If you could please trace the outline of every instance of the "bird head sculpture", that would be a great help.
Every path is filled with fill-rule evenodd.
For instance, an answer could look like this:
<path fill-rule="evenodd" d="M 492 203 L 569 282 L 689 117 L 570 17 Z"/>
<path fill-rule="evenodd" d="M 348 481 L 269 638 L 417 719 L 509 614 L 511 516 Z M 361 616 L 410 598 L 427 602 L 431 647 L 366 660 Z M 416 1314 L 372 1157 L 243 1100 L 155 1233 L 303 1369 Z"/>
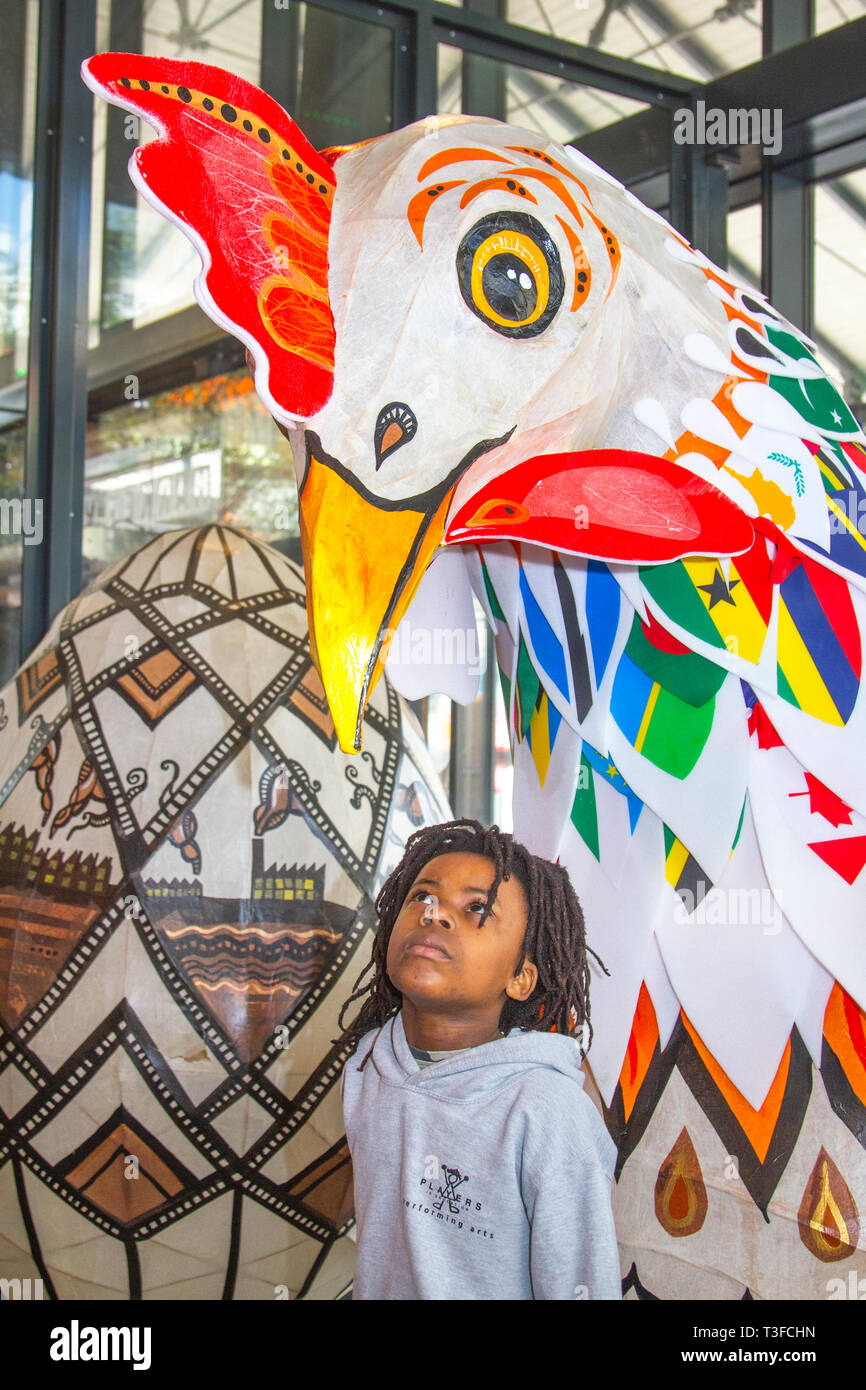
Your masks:
<path fill-rule="evenodd" d="M 359 146 L 316 153 L 284 111 L 256 87 L 209 66 L 105 53 L 84 64 L 84 78 L 95 91 L 155 124 L 161 138 L 136 151 L 129 169 L 142 194 L 183 228 L 203 257 L 196 293 L 205 310 L 248 345 L 260 395 L 292 441 L 298 477 L 312 644 L 344 751 L 360 749 L 364 706 L 383 668 L 389 642 L 440 545 L 507 539 L 630 564 L 743 552 L 752 544 L 755 501 L 739 479 L 693 451 L 677 457 L 670 420 L 694 398 L 694 357 L 707 373 L 728 373 L 734 351 L 746 380 L 768 366 L 755 322 L 765 309 L 717 277 L 671 228 L 589 160 L 520 129 L 466 117 L 435 117 Z M 666 383 L 664 411 L 646 396 L 662 361 Z M 694 286 L 708 283 L 713 291 L 699 300 Z"/>

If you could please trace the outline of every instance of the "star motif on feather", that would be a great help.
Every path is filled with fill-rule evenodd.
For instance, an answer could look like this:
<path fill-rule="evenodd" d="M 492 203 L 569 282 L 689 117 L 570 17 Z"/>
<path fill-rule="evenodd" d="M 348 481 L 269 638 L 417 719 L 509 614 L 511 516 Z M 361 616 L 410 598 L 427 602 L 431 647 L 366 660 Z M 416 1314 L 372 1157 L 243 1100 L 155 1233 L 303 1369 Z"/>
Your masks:
<path fill-rule="evenodd" d="M 731 596 L 731 591 L 740 581 L 735 579 L 727 584 L 720 569 L 716 569 L 711 584 L 696 586 L 709 595 L 708 611 L 712 610 L 716 603 L 724 601 L 735 607 L 735 601 Z"/>

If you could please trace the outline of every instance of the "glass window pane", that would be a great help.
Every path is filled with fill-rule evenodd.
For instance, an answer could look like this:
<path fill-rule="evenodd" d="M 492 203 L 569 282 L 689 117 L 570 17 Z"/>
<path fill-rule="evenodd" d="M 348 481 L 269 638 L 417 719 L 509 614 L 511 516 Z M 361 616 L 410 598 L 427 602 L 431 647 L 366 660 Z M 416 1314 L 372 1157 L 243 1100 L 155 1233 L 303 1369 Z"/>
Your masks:
<path fill-rule="evenodd" d="M 194 305 L 193 282 L 199 268 L 199 257 L 186 237 L 138 196 L 126 168 L 135 147 L 156 139 L 156 131 L 147 123 L 95 97 L 89 346 L 96 347 L 107 332 L 141 327 Z M 294 115 L 314 147 L 351 143 L 386 132 L 393 124 L 393 29 L 331 13 L 294 1 L 268 20 L 283 43 L 284 54 L 268 58 L 279 72 L 283 55 L 286 86 L 296 92 Z M 97 0 L 97 49 L 110 49 L 198 61 L 224 67 L 256 85 L 263 85 L 261 71 L 264 0 L 209 0 L 191 7 L 169 0 Z"/>
<path fill-rule="evenodd" d="M 118 389 L 120 403 L 98 412 L 88 423 L 85 481 L 83 564 L 85 582 L 89 582 L 101 569 L 163 531 L 219 521 L 251 531 L 283 551 L 298 557 L 297 487 L 290 448 L 255 393 L 251 376 L 245 367 L 139 397 L 132 385 L 128 401 Z"/>
<path fill-rule="evenodd" d="M 471 669 L 479 674 L 477 694 L 470 704 L 457 706 L 458 715 L 456 725 L 452 724 L 451 761 L 449 772 L 449 790 L 452 808 L 457 816 L 468 816 L 488 825 L 492 806 L 492 743 L 494 732 L 495 692 L 492 682 L 497 679 L 492 640 L 482 606 L 475 597 L 473 604 L 478 647 L 466 647 Z"/>
<path fill-rule="evenodd" d="M 142 200 L 129 179 L 127 165 L 136 145 L 147 145 L 157 134 L 149 124 L 94 97 L 94 137 L 90 296 L 90 346 L 95 346 L 105 332 L 122 327 L 139 327 L 195 303 L 192 286 L 200 264 L 197 253 L 183 234 Z M 181 58 L 226 67 L 249 81 L 259 82 L 262 8 L 260 0 L 222 0 L 198 6 L 180 6 L 173 0 L 97 0 L 97 48 Z"/>
<path fill-rule="evenodd" d="M 43 503 L 23 497 L 29 337 L 30 279 L 36 67 L 39 11 L 37 0 L 9 0 L 4 4 L 0 53 L 0 90 L 4 94 L 0 124 L 0 683 L 5 683 L 19 663 L 22 553 L 25 535 L 30 544 L 41 531 L 34 524 Z"/>
<path fill-rule="evenodd" d="M 562 144 L 586 133 L 609 125 L 646 108 L 645 104 L 586 86 L 575 84 L 523 67 L 465 53 L 452 46 L 440 44 L 438 48 L 438 110 L 440 114 L 466 113 L 491 117 L 537 132 Z"/>
<path fill-rule="evenodd" d="M 452 703 L 449 697 L 441 694 L 433 694 L 428 698 L 425 737 L 436 770 L 442 782 L 447 797 L 451 798 L 450 781 L 451 732 L 451 721 Z"/>
<path fill-rule="evenodd" d="M 349 144 L 385 133 L 393 127 L 393 31 L 383 26 L 299 4 L 300 28 L 298 51 L 300 98 L 296 118 L 306 136 L 317 149 L 332 145 Z"/>
<path fill-rule="evenodd" d="M 866 266 L 866 169 L 816 185 L 814 191 L 814 336 L 823 363 L 835 378 L 848 403 L 862 424 L 866 418 Z"/>
<path fill-rule="evenodd" d="M 256 395 L 238 349 L 195 306 L 192 284 L 201 267 L 198 255 L 181 230 L 146 205 L 131 182 L 126 165 L 136 145 L 157 138 L 152 126 L 95 98 L 90 297 L 91 387 L 85 473 L 84 575 L 88 581 L 106 565 L 162 531 L 219 520 L 248 529 L 291 554 L 298 555 L 297 491 L 290 449 Z M 254 84 L 267 86 L 290 108 L 314 146 L 342 144 L 384 133 L 392 124 L 394 30 L 374 23 L 346 18 L 292 0 L 288 8 L 257 0 L 205 0 L 189 7 L 172 0 L 98 0 L 97 48 L 180 58 L 223 66 Z M 267 80 L 261 77 L 263 42 L 266 46 Z M 177 366 L 152 367 L 161 357 Z"/>
<path fill-rule="evenodd" d="M 729 213 L 727 224 L 728 252 L 728 268 L 742 279 L 756 288 L 760 289 L 762 258 L 762 210 L 759 202 Z"/>
<path fill-rule="evenodd" d="M 509 0 L 505 16 L 512 22 L 615 55 L 702 81 L 760 60 L 762 43 L 761 0 L 613 0 Z"/>
<path fill-rule="evenodd" d="M 495 733 L 493 775 L 493 821 L 501 830 L 511 833 L 513 829 L 513 781 L 514 773 L 509 740 L 509 729 L 500 674 L 497 665 L 494 676 L 495 704 Z M 491 661 L 495 662 L 495 652 L 491 653 Z"/>
<path fill-rule="evenodd" d="M 866 0 L 814 0 L 815 6 L 815 22 L 814 33 L 819 34 L 866 15 Z"/>

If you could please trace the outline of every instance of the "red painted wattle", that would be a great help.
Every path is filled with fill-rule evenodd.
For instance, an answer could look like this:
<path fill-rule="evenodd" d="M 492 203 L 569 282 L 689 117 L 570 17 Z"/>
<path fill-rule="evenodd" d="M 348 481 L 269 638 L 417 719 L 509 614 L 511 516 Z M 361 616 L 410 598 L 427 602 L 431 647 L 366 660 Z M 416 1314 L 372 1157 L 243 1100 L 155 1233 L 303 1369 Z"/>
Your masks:
<path fill-rule="evenodd" d="M 445 543 L 477 543 L 484 540 L 515 539 L 570 553 L 629 563 L 660 563 L 691 555 L 734 555 L 747 551 L 755 539 L 750 518 L 717 488 L 687 469 L 657 456 L 631 451 L 613 449 L 534 456 L 489 482 L 454 511 L 446 524 Z"/>
<path fill-rule="evenodd" d="M 280 105 L 250 83 L 210 65 L 134 54 L 102 53 L 82 64 L 84 82 L 99 96 L 144 118 L 158 129 L 160 137 L 134 151 L 129 172 L 145 197 L 185 231 L 203 257 L 205 269 L 196 284 L 197 298 L 210 317 L 252 349 L 258 367 L 268 372 L 265 390 L 256 380 L 267 406 L 282 423 L 311 416 L 321 409 L 332 393 L 335 333 L 328 295 L 328 237 L 336 177 L 330 163 L 320 156 Z"/>

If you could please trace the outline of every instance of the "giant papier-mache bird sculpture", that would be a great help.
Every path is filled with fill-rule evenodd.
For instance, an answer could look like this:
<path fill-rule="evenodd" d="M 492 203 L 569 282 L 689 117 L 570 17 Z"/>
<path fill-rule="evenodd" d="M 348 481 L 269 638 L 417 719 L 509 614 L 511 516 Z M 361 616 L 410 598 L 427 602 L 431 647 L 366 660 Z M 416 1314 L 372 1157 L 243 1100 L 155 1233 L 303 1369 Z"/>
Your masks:
<path fill-rule="evenodd" d="M 354 147 L 316 152 L 280 106 L 253 86 L 207 65 L 105 53 L 84 64 L 92 90 L 147 119 L 159 133 L 130 163 L 137 188 L 191 238 L 204 261 L 196 292 L 203 307 L 252 352 L 258 393 L 292 438 L 298 478 L 312 648 L 344 750 L 361 749 L 364 710 L 396 632 L 463 625 L 475 594 L 493 628 L 515 764 L 514 830 L 534 851 L 567 865 L 583 904 L 591 942 L 611 973 L 594 975 L 590 1065 L 619 1154 L 615 1202 L 627 1297 L 841 1297 L 856 1261 L 866 1190 L 866 954 L 862 942 L 866 877 L 866 699 L 861 690 L 866 544 L 857 522 L 866 503 L 866 440 L 805 338 L 762 297 L 714 265 L 592 161 L 526 131 L 471 117 L 432 118 Z M 465 673 L 438 670 L 427 686 L 469 700 Z"/>

